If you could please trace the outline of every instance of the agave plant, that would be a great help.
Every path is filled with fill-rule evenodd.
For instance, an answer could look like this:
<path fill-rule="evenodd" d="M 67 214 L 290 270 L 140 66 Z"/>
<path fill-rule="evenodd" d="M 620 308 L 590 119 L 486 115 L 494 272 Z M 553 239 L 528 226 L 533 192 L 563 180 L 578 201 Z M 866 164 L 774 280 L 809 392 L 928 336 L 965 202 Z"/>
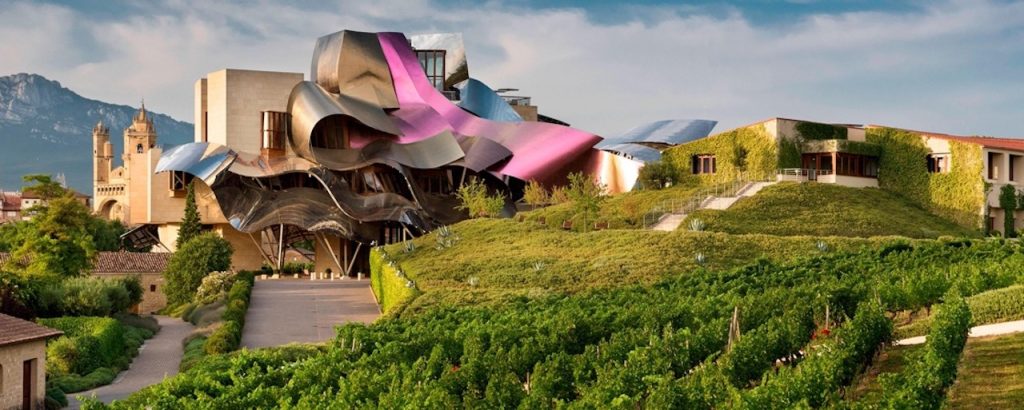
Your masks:
<path fill-rule="evenodd" d="M 447 226 L 443 226 L 437 229 L 436 245 L 436 249 L 441 250 L 454 246 L 459 239 L 457 235 Z"/>
<path fill-rule="evenodd" d="M 471 276 L 467 279 L 467 283 L 468 283 L 470 287 L 476 287 L 479 283 L 479 278 L 476 276 Z"/>
<path fill-rule="evenodd" d="M 536 261 L 538 262 L 534 262 L 533 267 L 534 271 L 538 272 L 542 271 L 545 267 L 545 263 L 541 261 Z"/>
<path fill-rule="evenodd" d="M 411 253 L 415 251 L 416 249 L 415 243 L 411 241 L 407 240 L 403 242 L 404 248 L 404 252 L 407 253 Z"/>
<path fill-rule="evenodd" d="M 828 252 L 829 250 L 829 245 L 825 242 L 821 240 L 817 240 L 816 245 L 817 249 L 822 252 Z"/>
<path fill-rule="evenodd" d="M 695 257 L 695 262 L 699 265 L 703 266 L 706 262 L 706 257 L 704 253 L 702 252 L 698 252 Z"/>
<path fill-rule="evenodd" d="M 688 227 L 690 231 L 698 232 L 702 231 L 706 228 L 706 224 L 701 219 L 697 218 L 692 218 L 689 222 Z"/>

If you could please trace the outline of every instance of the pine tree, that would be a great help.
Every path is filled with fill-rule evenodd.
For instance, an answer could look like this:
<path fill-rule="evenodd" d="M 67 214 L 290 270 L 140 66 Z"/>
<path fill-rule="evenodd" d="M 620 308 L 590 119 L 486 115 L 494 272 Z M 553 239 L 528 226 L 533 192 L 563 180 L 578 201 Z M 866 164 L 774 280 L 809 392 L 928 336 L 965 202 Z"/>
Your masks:
<path fill-rule="evenodd" d="M 200 220 L 195 199 L 194 184 L 190 182 L 187 188 L 186 201 L 183 219 L 179 231 L 176 243 L 176 249 L 180 249 L 186 242 L 200 234 L 202 226 Z"/>

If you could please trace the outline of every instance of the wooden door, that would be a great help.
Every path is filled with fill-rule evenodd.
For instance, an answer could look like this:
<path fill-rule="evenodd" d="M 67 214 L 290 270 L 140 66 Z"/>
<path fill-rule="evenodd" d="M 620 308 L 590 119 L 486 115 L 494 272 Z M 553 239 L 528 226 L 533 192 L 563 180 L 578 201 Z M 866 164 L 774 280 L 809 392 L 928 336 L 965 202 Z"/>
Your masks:
<path fill-rule="evenodd" d="M 36 359 L 31 359 L 23 362 L 23 387 L 22 408 L 28 410 L 33 409 L 35 404 L 34 397 L 35 377 L 36 379 L 35 369 Z"/>

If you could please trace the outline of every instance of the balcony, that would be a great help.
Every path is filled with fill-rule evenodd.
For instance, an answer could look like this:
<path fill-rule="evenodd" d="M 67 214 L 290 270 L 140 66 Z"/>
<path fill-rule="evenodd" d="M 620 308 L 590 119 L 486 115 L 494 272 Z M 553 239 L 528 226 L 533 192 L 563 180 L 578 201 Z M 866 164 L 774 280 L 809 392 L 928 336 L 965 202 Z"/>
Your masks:
<path fill-rule="evenodd" d="M 782 182 L 814 182 L 834 184 L 844 186 L 857 188 L 872 187 L 878 187 L 877 178 L 858 176 L 836 174 L 833 170 L 829 169 L 797 168 L 786 168 L 777 170 L 776 180 Z"/>

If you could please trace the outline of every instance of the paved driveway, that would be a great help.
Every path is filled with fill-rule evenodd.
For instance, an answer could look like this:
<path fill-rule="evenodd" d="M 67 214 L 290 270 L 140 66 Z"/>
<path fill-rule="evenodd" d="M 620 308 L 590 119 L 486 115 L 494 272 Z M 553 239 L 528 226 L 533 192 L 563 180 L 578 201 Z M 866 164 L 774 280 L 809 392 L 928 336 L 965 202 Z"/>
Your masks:
<path fill-rule="evenodd" d="M 180 319 L 163 316 L 156 316 L 161 328 L 154 337 L 146 341 L 140 349 L 139 355 L 132 362 L 129 369 L 119 374 L 112 384 L 87 391 L 68 395 L 69 408 L 74 409 L 79 408 L 79 403 L 76 397 L 80 395 L 86 397 L 94 395 L 100 400 L 108 404 L 113 400 L 123 398 L 136 391 L 153 384 L 159 383 L 166 377 L 170 377 L 178 373 L 178 369 L 183 353 L 182 340 L 194 329 L 191 324 Z"/>
<path fill-rule="evenodd" d="M 351 322 L 369 323 L 378 318 L 380 314 L 372 293 L 369 280 L 322 280 L 279 279 L 256 281 L 246 318 L 241 346 L 252 348 L 276 346 L 294 342 L 323 342 L 333 338 L 335 325 Z"/>

